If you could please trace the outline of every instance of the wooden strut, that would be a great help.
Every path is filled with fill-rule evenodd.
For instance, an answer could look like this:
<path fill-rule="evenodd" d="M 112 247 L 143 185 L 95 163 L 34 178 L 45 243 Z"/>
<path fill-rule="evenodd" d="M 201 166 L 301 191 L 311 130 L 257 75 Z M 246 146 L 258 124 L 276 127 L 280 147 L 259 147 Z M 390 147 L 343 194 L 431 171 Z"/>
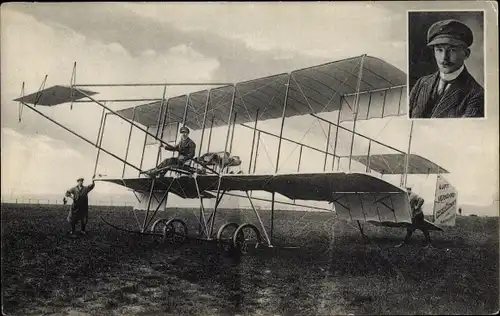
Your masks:
<path fill-rule="evenodd" d="M 214 208 L 214 210 L 209 219 L 210 225 L 210 230 L 208 238 L 210 239 L 213 233 L 214 225 L 217 211 L 219 203 L 220 203 L 226 191 L 224 190 L 221 195 L 220 192 L 220 187 L 222 179 L 222 178 L 223 177 L 219 176 L 218 186 L 217 190 L 216 201 Z M 211 219 L 211 223 L 210 221 Z"/>
<path fill-rule="evenodd" d="M 160 207 L 166 200 L 170 191 L 171 186 L 172 186 L 174 181 L 178 181 L 175 179 L 173 179 L 170 183 L 162 198 L 161 198 L 159 202 L 155 195 L 152 196 L 156 199 L 157 203 L 158 201 L 158 205 L 155 209 L 154 212 L 145 225 L 143 229 L 145 231 L 149 226 L 156 215 Z M 145 223 L 147 218 L 148 217 L 150 205 L 150 200 L 148 202 L 147 214 L 145 219 Z M 150 193 L 149 200 L 152 197 Z M 157 178 L 153 178 L 153 184 L 155 179 Z"/>
<path fill-rule="evenodd" d="M 200 143 L 199 148 L 198 158 L 199 157 L 201 156 L 201 152 L 202 150 L 204 137 L 206 124 L 207 113 L 210 102 L 210 92 L 207 92 L 207 97 L 205 106 L 204 111 L 202 127 L 202 131 Z"/>
<path fill-rule="evenodd" d="M 259 109 L 257 109 L 256 112 L 255 122 L 253 132 L 252 145 L 251 149 L 249 163 L 248 172 L 250 175 L 252 164 L 253 156 L 255 144 L 255 140 L 257 131 L 257 127 L 258 119 Z"/>
<path fill-rule="evenodd" d="M 130 127 L 128 136 L 127 141 L 127 145 L 126 149 L 125 156 L 124 160 L 127 161 L 128 155 L 129 154 L 130 142 L 132 134 L 133 126 L 131 125 Z M 122 178 L 124 178 L 126 168 L 126 164 L 124 162 L 122 172 Z M 136 112 L 136 107 L 134 107 L 133 110 L 132 120 L 136 119 L 135 118 Z M 103 107 L 103 114 L 105 109 Z M 95 175 L 95 172 L 94 173 Z"/>
<path fill-rule="evenodd" d="M 363 65 L 364 59 L 366 55 L 361 56 L 360 67 L 357 84 L 356 91 L 356 99 L 354 107 L 354 112 L 353 133 L 351 138 L 351 142 L 349 158 L 349 171 L 351 171 L 352 156 L 355 138 L 355 134 L 354 134 L 356 127 L 357 119 L 359 108 L 359 99 L 360 101 L 359 93 L 362 77 Z"/>
<path fill-rule="evenodd" d="M 42 91 L 45 87 L 46 82 L 48 77 L 48 75 L 45 75 L 45 77 L 35 97 L 35 102 L 34 100 L 33 106 L 36 107 L 42 95 L 41 93 Z"/>
<path fill-rule="evenodd" d="M 358 219 L 357 222 L 360 232 L 362 236 L 363 240 L 366 240 L 367 238 L 365 234 L 364 235 L 363 227 Z"/>
<path fill-rule="evenodd" d="M 155 210 L 154 212 L 149 219 L 146 225 L 145 230 L 147 230 L 147 229 L 155 217 L 161 205 L 167 200 L 170 188 L 170 186 L 167 191 L 165 193 L 162 198 L 158 203 L 158 205 Z M 173 182 L 172 180 L 171 185 Z M 155 198 L 156 200 L 156 197 Z"/>
<path fill-rule="evenodd" d="M 146 214 L 144 218 L 142 230 L 144 232 L 146 231 L 146 227 L 147 221 L 149 215 L 149 211 L 151 204 L 152 197 L 154 193 L 154 189 L 156 178 L 155 176 L 152 181 L 149 194 L 147 208 Z"/>
<path fill-rule="evenodd" d="M 74 100 L 73 102 L 74 92 L 74 86 L 76 83 L 76 60 L 74 63 L 72 74 L 70 81 L 70 97 L 71 101 L 70 106 L 70 110 L 74 109 L 73 108 L 73 106 Z"/>
<path fill-rule="evenodd" d="M 205 234 L 209 240 L 210 236 L 209 235 L 207 222 L 205 217 L 203 201 L 203 196 L 202 198 L 198 182 L 196 177 L 195 175 L 194 180 L 195 184 L 199 200 L 200 200 L 200 217 L 202 217 L 203 223 L 199 223 L 204 225 L 203 226 Z"/>
<path fill-rule="evenodd" d="M 102 111 L 100 124 L 97 137 L 96 144 L 98 144 L 98 148 L 96 158 L 94 169 L 94 175 L 96 174 L 97 170 L 98 163 L 100 155 L 100 148 L 102 145 L 102 140 L 104 132 L 105 125 L 107 117 L 107 113 L 105 113 L 105 109 L 103 107 Z M 126 161 L 126 160 L 127 159 L 123 160 Z"/>
<path fill-rule="evenodd" d="M 146 231 L 148 224 L 149 226 L 148 217 L 149 215 L 152 198 L 154 194 L 154 188 L 156 180 L 156 177 L 154 177 L 151 184 L 148 200 L 147 208 L 143 223 L 142 232 Z M 162 120 L 163 109 L 165 96 L 166 92 L 166 86 L 164 86 L 163 95 L 157 122 L 156 126 L 157 126 L 156 134 L 154 139 L 158 139 L 159 130 L 160 126 L 160 123 Z M 154 166 L 158 165 L 159 156 L 161 151 L 161 145 L 162 141 L 160 138 L 160 146 L 158 149 L 158 153 L 156 159 L 156 165 Z M 158 207 L 158 209 L 161 204 L 160 202 Z M 171 185 L 173 182 L 172 180 Z"/>
<path fill-rule="evenodd" d="M 214 82 L 206 83 L 171 83 L 166 82 L 162 83 L 134 83 L 126 84 L 128 83 L 122 84 L 75 84 L 74 87 L 142 87 L 149 86 L 147 87 L 162 86 L 217 86 L 233 86 L 233 83 L 212 83 Z"/>
<path fill-rule="evenodd" d="M 91 100 L 95 103 L 99 105 L 107 110 L 114 115 L 115 115 L 128 123 L 133 125 L 135 127 L 145 133 L 149 136 L 153 137 L 154 139 L 158 141 L 162 144 L 168 144 L 162 140 L 157 138 L 156 136 L 152 134 L 147 130 L 138 125 L 134 122 L 128 119 L 122 115 L 111 109 L 101 102 L 97 101 L 96 99 L 82 91 L 78 89 L 75 90 L 77 91 L 87 98 Z"/>
<path fill-rule="evenodd" d="M 102 151 L 116 159 L 122 162 L 124 162 L 124 160 L 112 153 L 99 146 L 86 138 L 82 136 L 65 126 L 39 111 L 35 108 L 23 102 L 22 102 L 24 106 L 32 110 L 41 116 L 62 128 L 68 132 L 81 139 L 93 146 L 100 149 Z M 135 169 L 139 171 L 143 171 L 141 169 L 127 162 L 126 163 L 126 164 Z"/>
<path fill-rule="evenodd" d="M 271 240 L 268 235 L 261 218 L 257 210 L 256 210 L 252 201 L 252 199 L 248 193 L 248 191 L 244 191 L 246 192 L 246 195 L 256 216 L 261 226 L 267 241 L 269 247 L 273 247 L 272 244 Z"/>
<path fill-rule="evenodd" d="M 215 207 L 214 208 L 214 212 L 211 213 L 208 218 L 207 223 L 207 224 L 211 226 L 210 229 L 210 236 L 212 236 L 214 223 L 215 219 L 215 212 L 217 209 L 226 191 L 224 190 L 218 199 L 216 199 Z M 211 240 L 211 237 L 210 238 Z"/>
<path fill-rule="evenodd" d="M 20 123 L 22 119 L 23 105 L 23 104 L 20 100 L 18 106 L 19 115 L 18 119 L 19 123 Z M 20 97 L 20 99 L 23 99 L 25 95 L 25 82 L 23 82 L 22 85 Z"/>
<path fill-rule="evenodd" d="M 143 231 L 138 231 L 126 229 L 118 227 L 117 226 L 112 224 L 107 221 L 101 216 L 101 220 L 108 225 L 118 230 L 130 233 L 133 233 L 143 235 L 157 236 L 160 237 L 163 235 L 161 234 L 150 233 Z"/>
<path fill-rule="evenodd" d="M 227 152 L 229 139 L 230 131 L 231 124 L 230 123 L 231 118 L 233 115 L 234 108 L 235 102 L 236 90 L 236 86 L 234 86 L 234 87 L 231 100 L 231 105 L 228 118 L 228 125 L 225 143 L 224 152 Z M 223 173 L 225 165 L 225 161 L 224 159 L 222 160 L 221 173 Z"/>
<path fill-rule="evenodd" d="M 169 108 L 169 104 L 168 101 L 167 101 L 164 113 L 163 111 L 165 103 L 166 89 L 166 85 L 163 90 L 162 100 L 161 101 L 160 106 L 160 110 L 157 124 L 156 137 L 157 139 L 159 134 L 159 140 L 163 140 L 163 136 L 165 127 L 165 122 L 167 118 L 167 113 Z M 161 146 L 159 146 L 158 149 L 155 166 L 157 166 L 158 165 L 161 153 Z"/>

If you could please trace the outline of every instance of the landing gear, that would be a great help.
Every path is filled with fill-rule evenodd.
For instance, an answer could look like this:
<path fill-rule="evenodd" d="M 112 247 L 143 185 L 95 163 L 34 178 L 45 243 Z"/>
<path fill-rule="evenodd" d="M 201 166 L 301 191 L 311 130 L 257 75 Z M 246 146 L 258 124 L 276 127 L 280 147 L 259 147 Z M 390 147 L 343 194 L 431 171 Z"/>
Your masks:
<path fill-rule="evenodd" d="M 370 242 L 370 241 L 366 235 L 364 233 L 363 226 L 360 222 L 359 220 L 357 221 L 358 227 L 359 229 L 361 234 L 362 240 L 362 242 L 366 244 Z"/>
<path fill-rule="evenodd" d="M 163 231 L 166 226 L 168 222 L 168 219 L 166 218 L 160 218 L 153 223 L 151 227 L 151 233 L 162 234 L 163 236 Z M 157 241 L 161 241 L 162 239 L 155 236 L 155 238 Z"/>
<path fill-rule="evenodd" d="M 245 254 L 249 252 L 254 249 L 257 249 L 262 243 L 262 237 L 260 232 L 257 227 L 252 224 L 243 224 L 239 226 L 236 230 L 233 235 L 233 247 L 242 254 Z"/>
<path fill-rule="evenodd" d="M 217 242 L 218 246 L 222 248 L 226 251 L 228 251 L 232 248 L 233 244 L 233 237 L 235 232 L 239 226 L 237 223 L 231 222 L 225 224 L 221 226 L 217 233 Z"/>
<path fill-rule="evenodd" d="M 188 230 L 187 226 L 183 220 L 177 219 L 168 220 L 163 228 L 163 241 L 165 242 L 169 241 L 170 243 L 179 244 L 186 242 L 188 239 Z"/>

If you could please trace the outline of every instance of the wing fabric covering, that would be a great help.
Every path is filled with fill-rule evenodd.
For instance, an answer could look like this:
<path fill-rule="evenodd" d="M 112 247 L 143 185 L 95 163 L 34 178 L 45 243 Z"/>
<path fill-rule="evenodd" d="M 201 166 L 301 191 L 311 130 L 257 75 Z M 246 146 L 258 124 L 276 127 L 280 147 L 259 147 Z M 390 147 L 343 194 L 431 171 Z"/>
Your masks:
<path fill-rule="evenodd" d="M 411 223 L 410 207 L 408 198 L 405 192 L 397 193 L 358 193 L 336 194 L 336 198 L 334 202 L 335 209 L 340 219 L 351 221 L 356 221 L 386 223 Z"/>
<path fill-rule="evenodd" d="M 357 161 L 373 170 L 382 174 L 405 174 L 406 154 L 396 153 L 392 154 L 378 154 L 367 156 L 369 155 L 358 155 L 352 156 L 352 159 Z M 427 159 L 418 155 L 410 154 L 408 166 L 408 174 L 437 174 L 448 173 L 448 171 L 442 167 Z"/>
<path fill-rule="evenodd" d="M 307 200 L 333 202 L 337 212 L 342 219 L 351 220 L 386 222 L 404 222 L 411 223 L 409 203 L 407 195 L 402 189 L 387 182 L 367 174 L 357 173 L 294 173 L 296 174 L 256 175 L 233 174 L 218 176 L 214 175 L 182 176 L 177 178 L 169 177 L 155 179 L 155 192 L 162 192 L 169 191 L 183 198 L 198 198 L 196 186 L 197 183 L 203 198 L 215 198 L 214 194 L 208 191 L 216 191 L 219 186 L 222 191 L 263 191 L 278 193 L 293 200 Z M 101 180 L 125 186 L 135 191 L 148 193 L 153 180 L 149 178 L 135 178 L 131 179 L 99 179 Z"/>
<path fill-rule="evenodd" d="M 330 173 L 303 173 L 270 175 L 266 174 L 229 174 L 221 176 L 220 190 L 229 191 L 263 191 L 279 193 L 293 200 L 333 201 L 333 193 L 398 193 L 403 191 L 399 188 L 385 181 L 367 174 L 357 173 L 345 173 L 334 172 Z M 182 192 L 181 197 L 190 198 L 197 197 L 195 178 L 201 191 L 216 190 L 219 185 L 219 175 L 198 175 L 197 177 L 181 176 L 176 178 L 170 177 L 159 178 L 155 179 L 155 190 L 162 191 L 169 190 L 175 193 Z M 100 180 L 123 185 L 136 191 L 149 191 L 153 178 L 133 178 L 131 179 L 100 179 Z"/>
<path fill-rule="evenodd" d="M 287 104 L 285 112 L 286 117 L 336 111 L 341 111 L 341 121 L 352 121 L 356 97 L 359 91 L 359 99 L 357 120 L 361 120 L 399 115 L 405 115 L 406 75 L 402 70 L 378 58 L 364 55 L 345 59 L 296 70 L 289 73 L 284 73 L 237 83 L 233 85 L 226 85 L 169 98 L 165 101 L 156 101 L 116 111 L 122 116 L 147 127 L 157 126 L 159 116 L 167 115 L 169 122 L 182 122 L 193 130 L 198 130 L 209 124 L 215 127 L 226 126 L 233 118 L 228 116 L 232 112 L 236 124 L 253 122 L 256 118 L 261 121 L 279 118 L 283 115 L 283 106 Z M 96 92 L 57 85 L 17 99 L 25 103 L 52 106 L 71 102 L 96 94 Z M 358 92 L 358 80 L 361 73 L 361 78 Z M 207 120 L 204 125 L 205 111 Z"/>
<path fill-rule="evenodd" d="M 206 109 L 206 126 L 213 123 L 213 127 L 225 126 L 234 119 L 229 117 L 229 113 L 233 112 L 235 124 L 252 123 L 256 117 L 261 121 L 282 117 L 286 97 L 285 117 L 341 111 L 341 121 L 352 121 L 354 101 L 357 90 L 357 84 L 362 62 L 363 66 L 361 72 L 359 112 L 358 120 L 377 118 L 406 114 L 405 98 L 406 94 L 406 76 L 404 72 L 392 65 L 378 58 L 370 56 L 359 56 L 324 64 L 275 75 L 237 83 L 233 86 L 223 86 L 174 97 L 168 99 L 165 105 L 168 110 L 167 117 L 172 121 L 183 122 L 194 131 L 202 129 L 205 110 Z M 133 107 L 116 111 L 127 119 L 132 119 L 145 126 L 156 126 L 161 107 L 161 101 L 136 106 L 134 118 Z"/>
<path fill-rule="evenodd" d="M 86 97 L 86 96 L 77 90 L 69 87 L 57 85 L 51 87 L 29 95 L 24 96 L 14 100 L 28 104 L 33 104 L 45 106 L 53 106 L 74 101 L 79 100 Z M 90 96 L 98 93 L 96 92 L 81 89 L 81 91 Z"/>

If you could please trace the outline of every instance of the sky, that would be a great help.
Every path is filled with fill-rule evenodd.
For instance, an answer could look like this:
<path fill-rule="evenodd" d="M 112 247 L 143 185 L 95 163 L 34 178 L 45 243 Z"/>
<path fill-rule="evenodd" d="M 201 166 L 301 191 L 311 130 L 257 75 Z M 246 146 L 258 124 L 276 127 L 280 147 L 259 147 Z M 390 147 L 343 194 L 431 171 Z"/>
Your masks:
<path fill-rule="evenodd" d="M 404 2 L 378 3 L 348 2 L 344 3 L 165 3 L 81 4 L 77 3 L 39 4 L 8 3 L 1 6 L 1 138 L 2 196 L 63 193 L 80 175 L 90 180 L 94 171 L 95 149 L 27 109 L 23 109 L 22 122 L 18 121 L 18 104 L 12 101 L 20 95 L 22 81 L 27 93 L 36 92 L 47 73 L 46 87 L 58 84 L 69 85 L 74 62 L 77 63 L 76 83 L 187 82 L 238 82 L 364 54 L 378 57 L 407 72 L 406 13 L 407 9 L 423 9 L 423 3 Z M 453 9 L 485 9 L 487 64 L 485 68 L 487 120 L 451 120 L 435 122 L 415 122 L 411 150 L 451 171 L 446 177 L 459 191 L 459 203 L 488 205 L 498 198 L 498 88 L 498 67 L 495 5 L 485 2 L 462 2 L 453 4 Z M 92 141 L 96 139 L 101 113 L 99 107 L 86 103 L 77 103 L 71 111 L 68 106 L 38 109 L 75 129 Z M 406 152 L 408 144 L 409 122 L 403 117 L 360 122 L 355 129 Z M 285 136 L 296 139 L 307 136 L 306 141 L 320 148 L 325 148 L 326 137 L 323 132 L 327 127 L 308 117 L 292 120 L 285 124 Z M 110 122 L 102 145 L 123 157 L 129 127 L 118 121 Z M 143 88 L 99 89 L 99 97 L 161 97 L 163 88 Z M 258 172 L 272 172 L 277 141 L 269 138 L 264 140 L 258 160 Z M 428 201 L 433 201 L 435 176 L 409 176 L 408 183 Z M 247 151 L 253 134 L 241 128 L 236 130 L 233 152 L 243 157 Z M 284 145 L 280 171 L 294 171 L 298 153 L 297 146 Z M 124 165 L 102 154 L 97 172 L 120 174 Z M 134 132 L 131 139 L 129 160 L 139 165 L 143 136 Z M 314 169 L 318 163 L 305 164 L 303 171 L 322 171 L 323 157 L 310 154 L 303 157 L 303 161 L 321 161 L 321 170 Z M 115 194 L 120 191 L 116 186 L 100 183 L 95 192 L 102 194 Z M 156 146 L 147 149 L 146 166 L 154 165 Z M 279 128 L 279 122 L 270 121 L 258 126 L 276 132 Z M 168 96 L 201 89 L 191 86 L 188 90 L 169 88 Z M 426 2 L 427 8 L 443 9 L 443 4 Z M 127 104 L 109 104 L 114 110 L 135 105 Z M 225 135 L 226 129 L 219 129 L 214 135 Z M 132 176 L 134 171 L 127 167 L 125 175 Z M 224 145 L 214 140 L 213 148 Z M 356 150 L 362 150 L 362 143 L 356 143 Z"/>

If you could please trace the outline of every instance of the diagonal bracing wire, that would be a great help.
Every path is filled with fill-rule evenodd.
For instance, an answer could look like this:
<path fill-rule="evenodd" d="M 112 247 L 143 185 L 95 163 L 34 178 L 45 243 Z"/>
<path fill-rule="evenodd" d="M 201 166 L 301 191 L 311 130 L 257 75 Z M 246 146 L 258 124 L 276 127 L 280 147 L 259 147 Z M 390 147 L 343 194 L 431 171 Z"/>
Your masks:
<path fill-rule="evenodd" d="M 253 92 L 257 91 L 273 84 L 283 78 L 278 77 L 272 81 L 266 84 L 253 89 L 243 94 L 242 95 L 239 89 L 238 91 L 238 85 L 235 85 L 235 89 L 236 88 L 239 95 L 239 100 L 240 98 L 244 104 L 244 102 L 243 98 Z M 226 106 L 232 101 L 228 101 L 230 100 L 219 102 L 225 98 L 223 94 L 218 100 L 213 102 L 212 104 L 216 104 L 218 106 L 212 107 L 211 106 L 211 111 L 217 110 Z M 246 113 L 249 119 L 252 120 L 252 118 L 250 114 L 249 113 L 248 109 L 245 104 L 245 109 L 247 113 Z M 268 104 L 265 109 L 271 104 L 272 100 Z M 199 114 L 202 115 L 203 113 Z"/>
<path fill-rule="evenodd" d="M 350 78 L 349 75 L 352 75 L 354 71 L 358 69 L 356 65 L 349 73 L 349 74 L 342 82 L 338 90 L 334 93 L 333 93 L 331 97 L 324 107 L 318 112 L 320 112 L 324 111 L 330 104 L 333 99 L 339 92 L 340 88 L 342 88 L 346 83 L 349 78 Z M 294 77 L 292 77 L 296 83 L 307 102 L 309 107 L 313 112 L 314 114 L 314 111 L 311 106 L 307 97 L 302 90 L 300 86 Z M 300 143 L 302 142 L 313 127 L 317 123 L 320 121 L 318 119 L 317 122 L 312 124 L 302 137 L 299 142 Z M 291 157 L 291 153 L 284 161 L 285 163 Z M 326 133 L 320 123 L 320 126 L 322 129 L 325 136 L 326 138 Z M 361 60 L 358 65 L 361 66 Z M 332 150 L 331 144 L 328 144 Z M 339 116 L 340 114 L 340 109 L 339 111 Z"/>

